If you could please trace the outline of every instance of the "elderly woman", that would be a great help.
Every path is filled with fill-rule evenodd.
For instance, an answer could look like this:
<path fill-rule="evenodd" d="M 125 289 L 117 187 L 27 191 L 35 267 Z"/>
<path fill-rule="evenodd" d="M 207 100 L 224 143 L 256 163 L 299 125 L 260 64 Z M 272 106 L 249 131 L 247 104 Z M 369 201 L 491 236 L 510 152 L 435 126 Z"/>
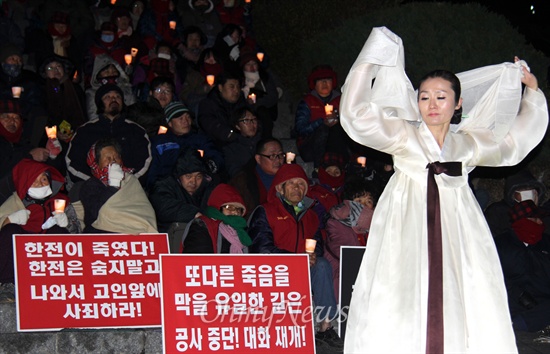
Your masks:
<path fill-rule="evenodd" d="M 84 222 L 85 226 L 84 233 L 129 233 L 134 234 L 150 232 L 157 232 L 155 214 L 138 179 L 131 174 L 132 170 L 124 166 L 121 156 L 121 148 L 118 142 L 111 138 L 103 138 L 94 143 L 88 152 L 87 161 L 94 176 L 84 182 L 79 192 L 80 200 L 84 210 Z"/>
<path fill-rule="evenodd" d="M 182 253 L 230 253 L 237 254 L 248 253 L 248 247 L 252 242 L 246 230 L 246 221 L 243 217 L 246 211 L 243 199 L 235 188 L 227 184 L 222 183 L 215 187 L 208 200 L 208 206 L 205 212 L 206 215 L 202 215 L 192 220 L 186 229 L 182 241 Z"/>
<path fill-rule="evenodd" d="M 43 163 L 26 158 L 20 161 L 12 170 L 12 175 L 16 191 L 0 206 L 0 283 L 14 283 L 14 275 L 12 234 L 55 234 L 80 233 L 80 227 L 76 213 L 67 196 L 64 192 L 64 178 L 56 169 Z M 55 211 L 55 203 L 57 199 L 65 201 L 64 211 Z"/>

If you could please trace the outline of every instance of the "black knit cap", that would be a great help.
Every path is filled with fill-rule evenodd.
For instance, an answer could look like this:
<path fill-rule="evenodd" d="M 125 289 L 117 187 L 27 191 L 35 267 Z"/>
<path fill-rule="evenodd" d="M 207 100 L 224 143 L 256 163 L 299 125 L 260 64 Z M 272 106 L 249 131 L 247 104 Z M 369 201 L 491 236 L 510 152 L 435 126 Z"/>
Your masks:
<path fill-rule="evenodd" d="M 178 178 L 183 175 L 191 173 L 199 172 L 206 173 L 207 171 L 206 167 L 198 151 L 192 148 L 187 148 L 181 152 L 177 160 L 176 164 L 174 168 L 174 177 Z"/>
<path fill-rule="evenodd" d="M 96 107 L 102 107 L 103 105 L 102 99 L 104 95 L 112 91 L 114 91 L 118 92 L 121 96 L 124 103 L 124 94 L 122 90 L 118 85 L 112 84 L 106 84 L 101 86 L 97 89 L 97 90 L 95 94 L 95 99 Z"/>

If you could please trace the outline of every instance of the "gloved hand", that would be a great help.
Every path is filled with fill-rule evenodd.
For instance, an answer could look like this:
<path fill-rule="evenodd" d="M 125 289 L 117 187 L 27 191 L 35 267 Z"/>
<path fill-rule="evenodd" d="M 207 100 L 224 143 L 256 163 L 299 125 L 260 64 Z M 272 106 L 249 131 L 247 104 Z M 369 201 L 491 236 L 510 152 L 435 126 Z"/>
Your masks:
<path fill-rule="evenodd" d="M 26 225 L 30 215 L 30 211 L 26 209 L 22 209 L 24 210 L 19 210 L 9 215 L 8 217 L 11 223 L 21 225 Z"/>
<path fill-rule="evenodd" d="M 53 216 L 51 217 L 49 217 L 42 225 L 42 229 L 45 230 L 50 228 L 55 225 L 56 225 L 56 221 Z"/>
<path fill-rule="evenodd" d="M 114 163 L 110 165 L 109 164 L 108 173 L 108 178 L 109 186 L 120 188 L 121 184 L 121 180 L 122 181 L 124 177 L 124 173 L 121 166 L 118 164 Z"/>
<path fill-rule="evenodd" d="M 65 212 L 53 212 L 53 217 L 57 225 L 64 228 L 68 226 L 68 218 Z"/>
<path fill-rule="evenodd" d="M 62 149 L 61 145 L 58 139 L 54 139 L 48 139 L 46 146 L 46 148 L 49 152 L 49 158 L 54 159 L 61 153 Z"/>

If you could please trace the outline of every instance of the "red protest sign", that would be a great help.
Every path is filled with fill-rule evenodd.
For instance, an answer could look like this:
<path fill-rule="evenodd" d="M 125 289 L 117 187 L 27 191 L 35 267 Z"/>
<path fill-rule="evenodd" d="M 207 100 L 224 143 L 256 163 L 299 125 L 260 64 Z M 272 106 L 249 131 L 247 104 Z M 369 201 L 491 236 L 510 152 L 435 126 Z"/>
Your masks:
<path fill-rule="evenodd" d="M 225 351 L 232 351 L 236 353 L 315 353 L 313 320 L 311 308 L 311 290 L 309 274 L 309 257 L 305 254 L 278 255 L 256 254 L 232 255 L 228 254 L 202 255 L 160 255 L 161 271 L 163 343 L 165 353 L 203 353 Z"/>
<path fill-rule="evenodd" d="M 16 282 L 18 327 L 18 331 L 35 331 L 73 328 L 159 327 L 161 323 L 160 304 L 160 278 L 159 255 L 168 252 L 168 238 L 166 234 L 147 234 L 133 235 L 115 234 L 27 235 L 14 235 L 15 276 Z"/>

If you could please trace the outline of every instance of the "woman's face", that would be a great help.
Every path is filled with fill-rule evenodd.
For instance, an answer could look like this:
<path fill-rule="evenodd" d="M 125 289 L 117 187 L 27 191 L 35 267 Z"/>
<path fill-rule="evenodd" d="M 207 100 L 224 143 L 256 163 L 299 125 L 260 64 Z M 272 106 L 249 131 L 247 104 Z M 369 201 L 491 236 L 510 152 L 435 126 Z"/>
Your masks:
<path fill-rule="evenodd" d="M 120 155 L 113 146 L 107 146 L 103 148 L 102 148 L 100 152 L 99 164 L 98 164 L 100 169 L 102 169 L 108 166 L 113 163 L 118 163 L 116 164 L 122 165 L 122 160 Z"/>
<path fill-rule="evenodd" d="M 117 69 L 114 65 L 109 65 L 109 66 L 105 68 L 99 72 L 98 77 L 101 78 L 112 77 L 119 76 L 119 73 Z"/>
<path fill-rule="evenodd" d="M 460 108 L 462 101 L 461 97 L 457 104 L 456 102 L 455 93 L 451 86 L 450 82 L 442 78 L 429 78 L 422 83 L 419 89 L 418 104 L 423 121 L 429 126 L 449 126 L 454 113 L 456 109 Z"/>
<path fill-rule="evenodd" d="M 243 70 L 247 72 L 257 72 L 259 68 L 258 65 L 258 63 L 254 60 L 250 60 L 244 65 Z"/>
<path fill-rule="evenodd" d="M 53 60 L 46 68 L 46 76 L 50 79 L 56 79 L 61 80 L 65 73 L 64 74 L 64 69 L 62 64 L 58 62 L 54 61 Z"/>
<path fill-rule="evenodd" d="M 42 172 L 35 180 L 31 186 L 31 188 L 38 188 L 46 186 L 50 184 L 46 172 Z"/>

